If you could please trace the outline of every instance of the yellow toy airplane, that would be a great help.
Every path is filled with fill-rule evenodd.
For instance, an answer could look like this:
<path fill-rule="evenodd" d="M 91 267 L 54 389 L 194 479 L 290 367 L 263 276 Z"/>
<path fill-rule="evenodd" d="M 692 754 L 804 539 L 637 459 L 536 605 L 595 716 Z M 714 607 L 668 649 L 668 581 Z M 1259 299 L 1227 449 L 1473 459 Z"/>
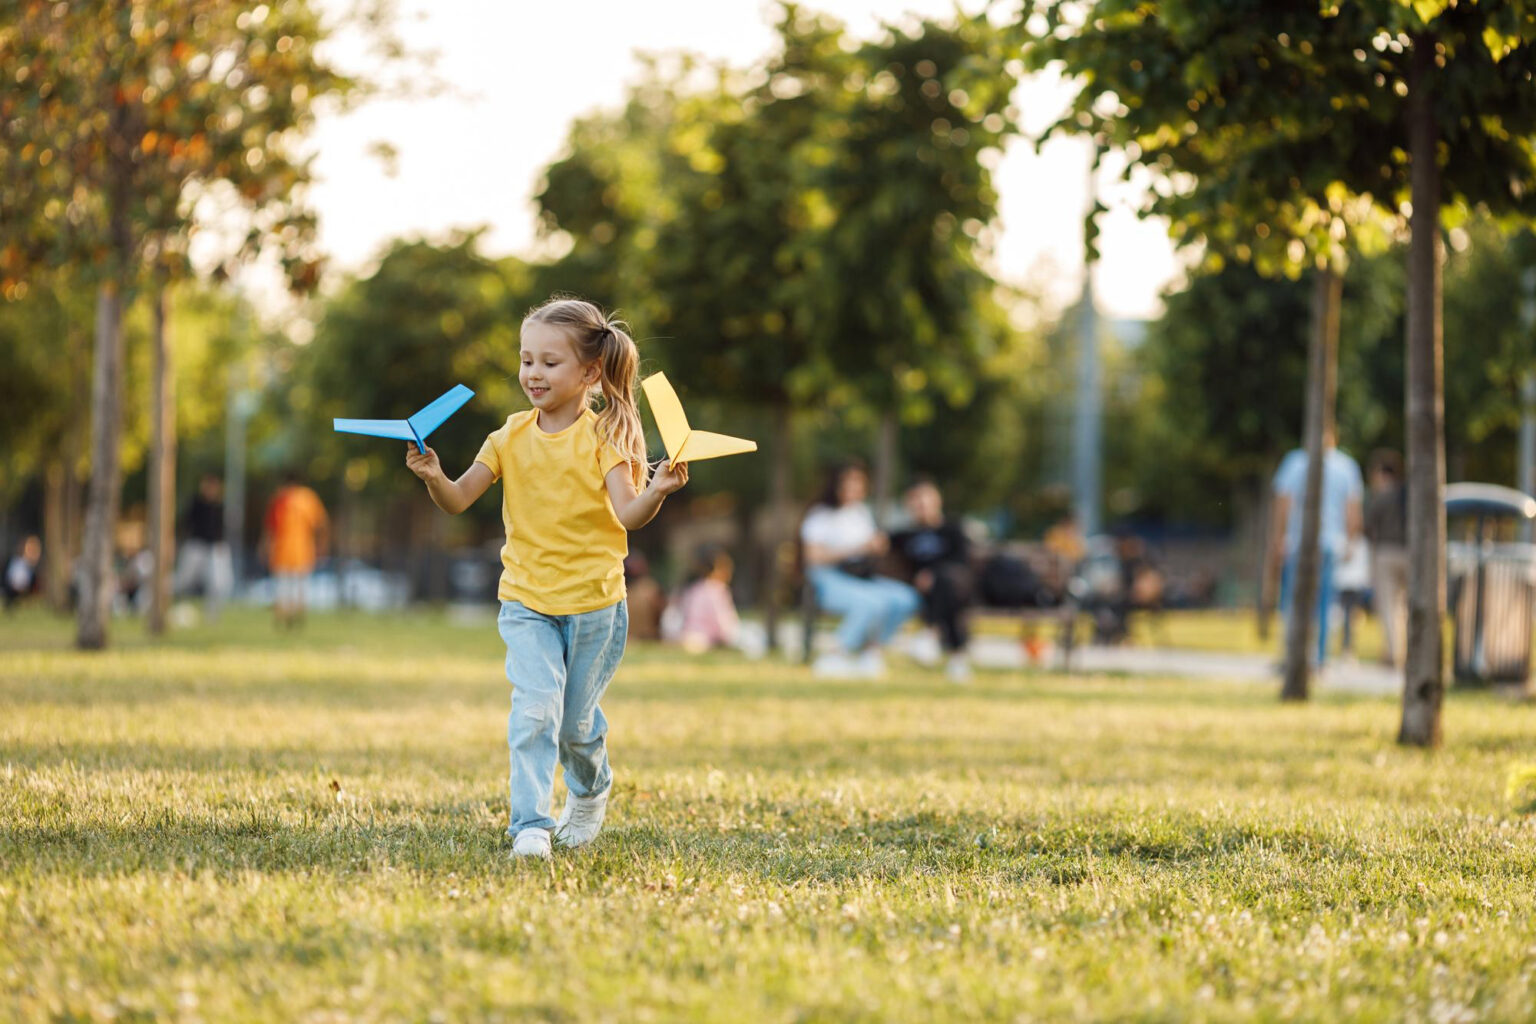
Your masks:
<path fill-rule="evenodd" d="M 758 448 L 755 441 L 691 429 L 677 395 L 663 373 L 657 373 L 643 380 L 641 385 L 648 399 L 669 458 L 669 466 L 681 462 L 691 462 L 754 451 Z"/>

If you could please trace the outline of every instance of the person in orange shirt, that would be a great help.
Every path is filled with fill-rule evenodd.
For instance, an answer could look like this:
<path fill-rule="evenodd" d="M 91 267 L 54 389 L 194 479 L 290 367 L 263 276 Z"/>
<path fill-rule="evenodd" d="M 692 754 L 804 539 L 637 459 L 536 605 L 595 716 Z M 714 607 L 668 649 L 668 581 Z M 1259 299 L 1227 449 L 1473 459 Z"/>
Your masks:
<path fill-rule="evenodd" d="M 269 567 L 276 581 L 275 620 L 279 627 L 297 628 L 303 621 L 307 585 L 318 555 L 325 553 L 329 538 L 329 522 L 324 506 L 314 491 L 299 482 L 297 474 L 289 472 L 282 487 L 269 502 L 264 522 L 264 547 Z"/>

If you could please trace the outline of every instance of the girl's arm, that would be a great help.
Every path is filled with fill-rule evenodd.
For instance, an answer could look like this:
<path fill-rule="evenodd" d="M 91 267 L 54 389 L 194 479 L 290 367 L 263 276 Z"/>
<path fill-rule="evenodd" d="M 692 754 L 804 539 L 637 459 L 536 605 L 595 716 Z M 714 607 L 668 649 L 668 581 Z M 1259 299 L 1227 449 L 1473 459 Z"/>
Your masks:
<path fill-rule="evenodd" d="M 605 480 L 612 505 L 621 524 L 629 531 L 634 531 L 648 523 L 656 514 L 664 498 L 682 487 L 688 481 L 688 465 L 680 462 L 674 468 L 665 463 L 658 467 L 645 491 L 637 493 L 629 464 L 623 463 L 608 471 Z"/>
<path fill-rule="evenodd" d="M 461 513 L 483 494 L 494 481 L 494 475 L 484 464 L 476 462 L 456 481 L 448 480 L 441 467 L 436 453 L 429 446 L 424 453 L 418 451 L 414 443 L 407 443 L 407 466 L 426 483 L 429 494 L 436 505 L 444 511 L 454 515 Z"/>

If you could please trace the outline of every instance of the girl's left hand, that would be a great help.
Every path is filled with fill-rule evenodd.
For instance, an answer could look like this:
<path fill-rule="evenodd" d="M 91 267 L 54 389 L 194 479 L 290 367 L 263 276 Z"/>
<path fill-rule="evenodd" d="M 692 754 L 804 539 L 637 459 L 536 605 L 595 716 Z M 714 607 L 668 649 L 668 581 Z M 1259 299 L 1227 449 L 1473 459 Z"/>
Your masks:
<path fill-rule="evenodd" d="M 664 497 L 682 488 L 688 482 L 689 474 L 687 462 L 677 463 L 674 467 L 664 462 L 656 469 L 649 486 Z"/>

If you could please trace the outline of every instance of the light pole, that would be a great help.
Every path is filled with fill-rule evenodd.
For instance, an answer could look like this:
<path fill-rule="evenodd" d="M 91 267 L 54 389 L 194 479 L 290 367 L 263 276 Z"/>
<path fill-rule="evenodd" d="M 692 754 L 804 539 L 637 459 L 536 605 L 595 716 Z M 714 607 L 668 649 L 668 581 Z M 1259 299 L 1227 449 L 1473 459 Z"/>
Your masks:
<path fill-rule="evenodd" d="M 1074 511 L 1082 537 L 1086 538 L 1098 534 L 1100 526 L 1102 403 L 1102 373 L 1098 342 L 1098 327 L 1093 286 L 1094 247 L 1085 244 L 1084 280 L 1079 307 L 1079 335 L 1075 409 L 1073 427 L 1073 457 L 1072 472 Z M 1094 149 L 1088 175 L 1088 218 L 1094 215 L 1097 201 L 1095 176 L 1098 149 Z"/>
<path fill-rule="evenodd" d="M 248 422 L 256 406 L 256 395 L 249 388 L 248 372 L 244 366 L 237 364 L 230 368 L 230 395 L 227 409 L 226 426 L 224 526 L 231 553 L 232 593 L 237 595 L 244 578 L 244 535 L 246 436 Z"/>

